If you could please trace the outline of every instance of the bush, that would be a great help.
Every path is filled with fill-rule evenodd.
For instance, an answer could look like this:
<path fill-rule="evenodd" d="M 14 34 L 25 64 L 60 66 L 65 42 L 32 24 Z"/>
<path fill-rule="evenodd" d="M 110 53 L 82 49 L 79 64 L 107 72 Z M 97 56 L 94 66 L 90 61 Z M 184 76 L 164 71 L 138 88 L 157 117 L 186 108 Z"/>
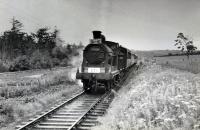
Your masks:
<path fill-rule="evenodd" d="M 73 60 L 77 55 L 77 57 L 80 56 L 80 51 L 82 51 L 78 44 L 78 46 L 74 44 L 73 45 L 69 44 L 66 46 L 57 46 L 52 49 L 52 51 L 44 50 L 46 49 L 40 50 L 33 50 L 27 55 L 28 54 L 15 56 L 17 57 L 15 60 L 8 64 L 4 63 L 0 60 L 0 72 L 15 71 L 20 71 L 34 69 L 46 69 L 51 68 L 57 66 L 62 66 L 75 65 L 71 62 L 75 61 Z"/>
<path fill-rule="evenodd" d="M 40 69 L 44 68 L 45 69 L 54 67 L 52 66 L 55 65 L 59 65 L 59 60 L 57 59 L 52 60 L 52 59 L 49 54 L 49 52 L 45 51 L 46 52 L 41 52 L 38 50 L 34 52 L 33 53 L 30 57 L 29 59 L 27 55 L 26 57 L 25 55 L 17 57 L 11 65 L 10 64 L 9 71 L 20 71 L 32 69 Z"/>
<path fill-rule="evenodd" d="M 31 68 L 36 69 L 46 68 L 50 68 L 54 66 L 53 65 L 52 60 L 49 54 L 49 52 L 45 51 L 46 52 L 41 52 L 38 50 L 36 51 L 32 54 L 30 62 L 31 66 Z"/>
<path fill-rule="evenodd" d="M 0 60 L 0 72 L 4 72 L 8 71 L 9 68 L 8 65 L 7 65 Z"/>
<path fill-rule="evenodd" d="M 9 123 L 14 121 L 14 113 L 13 115 L 14 111 L 14 108 L 13 110 L 12 104 L 8 103 L 9 104 L 5 104 L 5 102 L 1 102 L 0 105 L 0 113 L 2 117 L 3 115 L 4 119 L 2 122 L 6 122 Z"/>
<path fill-rule="evenodd" d="M 52 51 L 52 55 L 57 58 L 61 60 L 65 58 L 67 53 L 66 54 L 66 49 L 65 48 L 61 46 L 59 46 L 55 47 Z"/>
<path fill-rule="evenodd" d="M 68 58 L 64 58 L 61 62 L 60 65 L 63 66 L 68 66 L 69 64 L 69 59 Z"/>
<path fill-rule="evenodd" d="M 57 58 L 53 58 L 52 61 L 53 66 L 59 66 L 61 61 Z"/>
<path fill-rule="evenodd" d="M 172 56 L 172 53 L 168 53 L 169 56 Z"/>
<path fill-rule="evenodd" d="M 23 55 L 24 56 L 20 56 L 16 58 L 9 68 L 9 71 L 16 71 L 29 70 L 30 69 L 29 58 L 27 56 Z"/>

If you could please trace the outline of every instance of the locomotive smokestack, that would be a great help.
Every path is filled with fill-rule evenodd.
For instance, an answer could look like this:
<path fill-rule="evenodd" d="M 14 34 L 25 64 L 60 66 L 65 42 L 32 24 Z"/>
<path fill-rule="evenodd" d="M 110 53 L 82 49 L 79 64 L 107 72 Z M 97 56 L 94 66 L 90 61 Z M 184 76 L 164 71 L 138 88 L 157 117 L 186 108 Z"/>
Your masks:
<path fill-rule="evenodd" d="M 101 39 L 101 31 L 93 31 L 93 39 Z"/>

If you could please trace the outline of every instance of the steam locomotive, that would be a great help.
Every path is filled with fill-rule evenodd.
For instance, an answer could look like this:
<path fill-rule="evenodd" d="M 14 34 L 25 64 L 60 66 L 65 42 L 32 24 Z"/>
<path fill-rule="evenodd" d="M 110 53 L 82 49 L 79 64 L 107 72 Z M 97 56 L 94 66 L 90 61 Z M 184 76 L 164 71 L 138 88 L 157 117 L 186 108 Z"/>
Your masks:
<path fill-rule="evenodd" d="M 134 54 L 128 49 L 122 46 L 115 42 L 109 41 L 106 40 L 105 36 L 101 34 L 101 31 L 93 31 L 93 39 L 90 39 L 90 44 L 88 44 L 85 48 L 83 52 L 83 60 L 82 65 L 80 70 L 78 69 L 76 74 L 76 78 L 81 80 L 83 84 L 83 88 L 86 92 L 91 93 L 102 91 L 104 92 L 107 91 L 111 90 L 111 88 L 118 86 L 121 81 L 122 78 L 125 74 L 132 66 L 136 64 L 137 60 L 137 56 Z"/>

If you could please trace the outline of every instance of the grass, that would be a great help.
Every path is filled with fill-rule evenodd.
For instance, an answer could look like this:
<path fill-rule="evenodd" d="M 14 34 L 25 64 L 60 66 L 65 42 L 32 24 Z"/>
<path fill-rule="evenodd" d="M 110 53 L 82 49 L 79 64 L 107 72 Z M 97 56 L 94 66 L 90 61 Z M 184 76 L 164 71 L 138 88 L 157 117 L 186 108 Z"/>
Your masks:
<path fill-rule="evenodd" d="M 1 77 L 0 78 L 5 79 L 14 78 L 13 80 L 19 84 L 17 85 L 8 85 L 10 80 L 4 80 L 6 81 L 0 89 L 0 129 L 5 130 L 14 130 L 15 125 L 23 120 L 27 120 L 27 118 L 35 115 L 48 108 L 48 106 L 52 106 L 65 98 L 69 98 L 74 93 L 80 91 L 81 89 L 74 77 L 76 70 L 75 68 L 60 68 L 60 69 L 44 71 L 36 72 L 24 72 L 10 73 L 5 76 L 6 74 Z M 22 86 L 23 80 L 25 82 Z M 20 75 L 21 77 L 16 76 Z"/>
<path fill-rule="evenodd" d="M 199 55 L 189 55 L 189 56 L 188 58 L 185 54 L 185 56 L 173 56 L 159 57 L 155 57 L 157 64 L 164 65 L 172 67 L 177 68 L 184 70 L 187 70 L 194 73 L 199 73 L 200 71 L 200 60 Z"/>
<path fill-rule="evenodd" d="M 69 86 L 64 85 L 60 85 L 56 87 L 60 89 L 59 92 L 57 89 L 56 91 L 50 90 L 46 92 L 35 95 L 18 98 L 5 100 L 0 103 L 0 109 L 1 117 L 0 121 L 1 123 L 1 127 L 6 127 L 6 128 L 3 129 L 7 129 L 7 127 L 9 123 L 18 122 L 22 120 L 27 120 L 27 117 L 31 117 L 37 114 L 46 109 L 50 106 L 52 106 L 65 98 L 68 98 L 74 93 L 81 90 L 79 86 L 78 88 L 77 85 L 71 85 L 73 86 L 67 85 Z"/>
<path fill-rule="evenodd" d="M 166 68 L 158 65 L 151 65 L 145 67 L 137 72 L 137 75 L 134 74 L 135 72 L 131 74 L 124 86 L 116 95 L 116 97 L 112 103 L 111 107 L 105 117 L 99 119 L 102 125 L 93 129 L 95 130 L 107 129 L 108 130 L 192 130 L 192 129 L 196 130 L 200 129 L 200 74 L 193 74 L 189 72 L 170 68 Z"/>
<path fill-rule="evenodd" d="M 32 93 L 40 93 L 45 91 L 51 88 L 52 85 L 57 85 L 66 82 L 69 84 L 73 84 L 75 83 L 75 79 L 74 81 L 71 76 L 74 72 L 75 74 L 75 69 L 65 68 L 63 68 L 60 70 L 44 72 L 43 74 L 32 74 L 34 75 L 28 74 L 30 75 L 24 74 L 17 74 L 9 75 L 5 76 L 6 78 L 2 78 L 2 80 L 6 79 L 5 80 L 5 82 L 1 84 L 0 93 L 0 97 L 3 98 L 7 99 L 8 98 L 13 98 L 26 96 L 31 94 Z M 7 79 L 8 79 L 10 80 L 6 81 Z"/>

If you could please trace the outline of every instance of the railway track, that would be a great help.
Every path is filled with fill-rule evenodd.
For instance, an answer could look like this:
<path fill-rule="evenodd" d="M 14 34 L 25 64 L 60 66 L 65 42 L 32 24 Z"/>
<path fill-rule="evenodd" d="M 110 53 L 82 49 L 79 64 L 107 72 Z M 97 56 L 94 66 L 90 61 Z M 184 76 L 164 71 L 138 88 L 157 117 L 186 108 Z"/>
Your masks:
<path fill-rule="evenodd" d="M 82 130 L 89 129 L 93 126 L 97 125 L 98 121 L 97 120 L 98 116 L 102 116 L 108 107 L 111 101 L 113 96 L 111 92 L 108 92 L 102 95 L 89 95 L 84 92 L 81 92 L 70 99 L 54 107 L 50 110 L 46 112 L 32 120 L 28 122 L 25 122 L 21 125 L 16 127 L 17 130 L 68 130 L 77 129 Z"/>
<path fill-rule="evenodd" d="M 20 125 L 15 128 L 18 130 L 73 130 L 71 129 L 86 130 L 91 129 L 91 127 L 95 126 L 99 123 L 97 120 L 98 117 L 103 115 L 106 111 L 108 107 L 114 96 L 113 92 L 108 92 L 103 95 L 89 95 L 84 92 L 82 92 L 61 103 L 53 107 L 49 110 L 34 118 L 29 120 L 28 122 L 24 122 Z M 117 91 L 123 83 L 131 71 L 138 68 L 133 67 L 122 79 L 122 81 L 117 88 L 117 85 L 114 90 Z"/>

